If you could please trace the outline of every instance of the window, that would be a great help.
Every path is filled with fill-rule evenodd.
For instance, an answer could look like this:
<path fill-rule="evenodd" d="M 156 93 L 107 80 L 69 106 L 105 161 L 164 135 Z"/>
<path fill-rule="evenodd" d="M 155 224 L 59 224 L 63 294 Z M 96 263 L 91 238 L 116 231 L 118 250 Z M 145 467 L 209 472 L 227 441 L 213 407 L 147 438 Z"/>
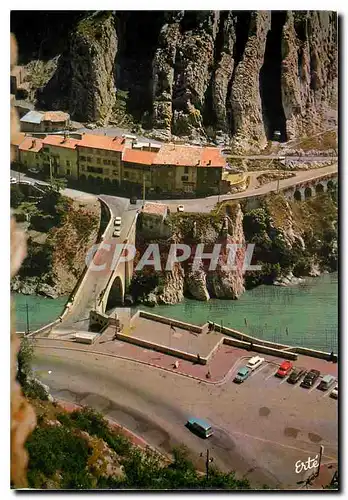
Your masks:
<path fill-rule="evenodd" d="M 186 175 L 187 176 L 182 176 L 181 179 L 183 181 L 188 181 L 188 176 Z"/>
<path fill-rule="evenodd" d="M 68 176 L 69 174 L 70 176 L 70 169 L 68 169 L 66 171 Z"/>
<path fill-rule="evenodd" d="M 108 165 L 111 165 L 111 161 L 109 159 L 107 162 Z"/>
<path fill-rule="evenodd" d="M 117 166 L 117 162 L 116 161 L 112 161 L 112 165 L 115 166 Z"/>
<path fill-rule="evenodd" d="M 70 167 L 68 166 L 70 166 L 70 161 L 68 160 L 66 160 L 66 166 Z"/>
<path fill-rule="evenodd" d="M 87 159 L 88 162 L 91 162 L 92 161 L 90 156 L 88 156 Z"/>
<path fill-rule="evenodd" d="M 89 166 L 87 167 L 87 171 L 93 173 L 97 173 L 101 174 L 103 173 L 103 169 L 101 167 L 97 167 Z"/>
<path fill-rule="evenodd" d="M 104 165 L 107 165 L 108 161 L 107 163 L 107 160 L 104 159 L 103 162 Z"/>
<path fill-rule="evenodd" d="M 86 157 L 84 156 L 80 156 L 80 160 L 82 161 L 86 161 Z"/>
<path fill-rule="evenodd" d="M 81 171 L 85 171 L 85 166 L 81 166 Z"/>
<path fill-rule="evenodd" d="M 113 173 L 114 176 L 117 176 L 118 174 L 118 170 L 114 170 Z"/>
<path fill-rule="evenodd" d="M 43 150 L 44 153 L 49 153 L 50 151 L 48 147 L 44 147 Z"/>
<path fill-rule="evenodd" d="M 129 173 L 128 172 L 124 172 L 124 177 L 127 178 L 129 177 Z"/>
<path fill-rule="evenodd" d="M 101 163 L 101 159 L 99 158 L 97 158 L 97 164 L 100 164 Z"/>
<path fill-rule="evenodd" d="M 189 169 L 186 165 L 186 167 L 184 167 L 184 173 L 187 174 L 189 173 Z"/>

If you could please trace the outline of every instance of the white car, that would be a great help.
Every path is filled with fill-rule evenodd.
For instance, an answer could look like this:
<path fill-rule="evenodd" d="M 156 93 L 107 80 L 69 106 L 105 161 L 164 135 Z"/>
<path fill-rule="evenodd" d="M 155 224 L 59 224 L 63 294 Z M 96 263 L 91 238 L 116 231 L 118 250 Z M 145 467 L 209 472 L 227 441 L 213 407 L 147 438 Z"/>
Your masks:
<path fill-rule="evenodd" d="M 257 356 L 255 356 L 250 359 L 246 366 L 252 371 L 259 367 L 264 361 L 264 358 Z"/>
<path fill-rule="evenodd" d="M 330 397 L 335 398 L 333 399 L 338 399 L 338 386 L 337 384 L 330 394 Z"/>
<path fill-rule="evenodd" d="M 29 172 L 34 174 L 38 174 L 40 171 L 41 170 L 35 167 L 31 167 L 33 168 L 29 168 L 28 171 Z"/>
<path fill-rule="evenodd" d="M 178 205 L 177 208 L 177 212 L 184 212 L 184 205 Z"/>
<path fill-rule="evenodd" d="M 115 217 L 114 220 L 114 225 L 116 226 L 120 226 L 122 221 L 121 217 L 117 216 L 119 217 Z"/>
<path fill-rule="evenodd" d="M 10 183 L 13 184 L 17 183 L 17 179 L 16 178 L 11 176 L 10 179 Z"/>
<path fill-rule="evenodd" d="M 114 231 L 113 232 L 113 237 L 120 237 L 121 233 L 121 230 L 119 226 L 117 229 L 116 227 Z"/>

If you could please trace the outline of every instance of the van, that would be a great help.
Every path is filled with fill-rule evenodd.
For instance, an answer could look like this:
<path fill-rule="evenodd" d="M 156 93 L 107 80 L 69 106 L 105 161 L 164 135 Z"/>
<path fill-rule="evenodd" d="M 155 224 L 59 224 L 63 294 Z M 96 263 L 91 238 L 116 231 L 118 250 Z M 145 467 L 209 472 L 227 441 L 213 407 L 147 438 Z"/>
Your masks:
<path fill-rule="evenodd" d="M 192 418 L 187 421 L 187 422 L 186 426 L 191 430 L 197 434 L 204 438 L 207 438 L 209 437 L 214 433 L 210 424 L 201 419 L 196 418 Z"/>
<path fill-rule="evenodd" d="M 329 388 L 336 380 L 336 378 L 334 376 L 330 375 L 325 375 L 322 380 L 318 386 L 318 389 L 325 391 L 329 389 Z"/>

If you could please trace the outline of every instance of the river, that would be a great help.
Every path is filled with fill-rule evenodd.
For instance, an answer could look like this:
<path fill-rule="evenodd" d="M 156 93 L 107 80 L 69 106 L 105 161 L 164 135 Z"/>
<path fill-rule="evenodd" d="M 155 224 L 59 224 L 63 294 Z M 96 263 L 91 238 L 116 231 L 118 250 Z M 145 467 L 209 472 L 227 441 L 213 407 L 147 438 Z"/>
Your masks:
<path fill-rule="evenodd" d="M 61 314 L 68 299 L 68 297 L 61 297 L 57 299 L 52 299 L 41 296 L 13 293 L 12 296 L 15 300 L 16 318 L 16 331 L 26 331 L 27 327 L 27 310 L 28 308 L 29 331 L 32 331 L 41 327 L 55 320 Z"/>
<path fill-rule="evenodd" d="M 188 299 L 178 304 L 168 306 L 161 305 L 154 308 L 140 306 L 143 310 L 196 324 L 202 324 L 210 320 L 236 329 L 262 339 L 274 341 L 291 345 L 300 345 L 330 352 L 338 350 L 338 273 L 322 274 L 316 278 L 306 278 L 301 284 L 288 287 L 282 287 L 262 285 L 252 290 L 246 291 L 237 301 L 212 299 L 206 303 Z"/>
<path fill-rule="evenodd" d="M 294 345 L 300 345 L 336 353 L 338 349 L 338 273 L 331 273 L 315 278 L 307 278 L 301 284 L 288 287 L 280 287 L 263 285 L 252 290 L 246 291 L 238 301 L 212 299 L 208 302 L 203 302 L 187 299 L 178 304 L 167 306 L 163 305 L 152 308 L 141 306 L 140 309 L 197 324 L 202 324 L 210 320 L 231 327 L 262 339 Z M 54 300 L 38 296 L 26 296 L 19 294 L 13 294 L 16 303 L 17 331 L 24 331 L 26 327 L 26 303 L 28 303 L 29 329 L 33 330 L 55 320 L 61 313 L 67 300 L 67 296 Z"/>

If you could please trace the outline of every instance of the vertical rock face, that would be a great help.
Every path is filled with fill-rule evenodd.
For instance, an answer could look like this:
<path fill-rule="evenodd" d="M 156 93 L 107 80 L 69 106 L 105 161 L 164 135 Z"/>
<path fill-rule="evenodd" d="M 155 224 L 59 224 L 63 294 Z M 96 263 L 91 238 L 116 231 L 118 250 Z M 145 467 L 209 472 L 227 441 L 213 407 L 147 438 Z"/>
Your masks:
<path fill-rule="evenodd" d="M 337 80 L 338 76 L 337 59 L 337 17 L 335 13 L 326 11 L 322 12 L 295 12 L 289 11 L 287 15 L 282 41 L 282 98 L 286 121 L 288 139 L 303 134 L 309 135 L 325 127 L 336 126 L 337 94 Z"/>
<path fill-rule="evenodd" d="M 233 145 L 236 150 L 245 148 L 245 144 L 256 143 L 257 146 L 262 147 L 266 145 L 266 139 L 261 106 L 261 101 L 259 87 L 259 74 L 263 63 L 264 57 L 267 33 L 270 28 L 271 19 L 270 12 L 256 12 L 251 14 L 249 31 L 244 53 L 240 62 L 235 72 L 234 80 L 232 84 L 231 102 L 233 121 L 234 134 L 233 139 Z"/>
<path fill-rule="evenodd" d="M 213 137 L 225 143 L 231 142 L 236 152 L 259 150 L 280 131 L 280 140 L 285 141 L 299 135 L 315 133 L 329 126 L 335 126 L 337 110 L 337 17 L 332 11 L 187 11 L 144 13 L 132 11 L 111 13 L 100 12 L 80 20 L 70 37 L 67 49 L 61 56 L 56 74 L 39 95 L 41 104 L 47 107 L 67 109 L 75 119 L 106 122 L 111 118 L 115 95 L 115 82 L 120 89 L 129 92 L 127 112 L 140 122 L 153 129 L 164 139 L 170 139 L 172 134 L 192 139 Z"/>
<path fill-rule="evenodd" d="M 112 113 L 116 93 L 114 72 L 115 60 L 117 49 L 117 38 L 113 15 L 108 13 L 89 17 L 80 21 L 75 30 L 70 37 L 67 53 L 62 55 L 56 73 L 45 89 L 44 93 L 40 98 L 41 102 L 54 108 L 58 108 L 62 106 L 60 95 L 64 96 L 64 107 L 68 108 L 73 118 L 79 120 L 96 121 L 102 123 L 107 123 Z M 59 93 L 59 87 L 63 81 L 63 87 Z M 56 91 L 59 98 L 54 97 Z"/>
<path fill-rule="evenodd" d="M 235 62 L 233 55 L 233 50 L 236 40 L 236 34 L 235 30 L 236 18 L 232 12 L 227 12 L 223 18 L 221 13 L 220 29 L 221 37 L 221 50 L 219 58 L 216 62 L 216 67 L 212 85 L 212 105 L 216 119 L 216 126 L 217 132 L 228 132 L 229 124 L 227 115 L 229 110 L 227 100 L 229 97 L 229 85 L 232 78 Z"/>

